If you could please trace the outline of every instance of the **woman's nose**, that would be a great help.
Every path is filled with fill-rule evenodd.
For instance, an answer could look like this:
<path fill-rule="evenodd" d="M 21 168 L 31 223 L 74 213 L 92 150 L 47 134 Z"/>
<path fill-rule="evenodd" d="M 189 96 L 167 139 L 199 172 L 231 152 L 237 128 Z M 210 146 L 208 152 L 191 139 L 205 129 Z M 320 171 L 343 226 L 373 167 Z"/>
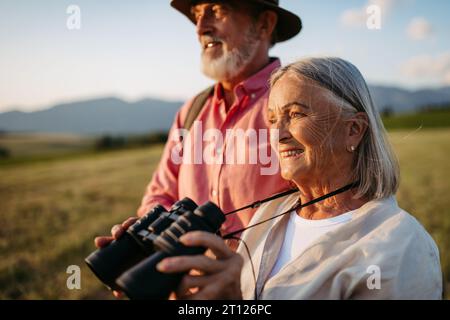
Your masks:
<path fill-rule="evenodd" d="M 277 121 L 275 124 L 274 129 L 278 131 L 278 135 L 279 139 L 280 142 L 285 141 L 285 140 L 290 138 L 291 136 L 288 126 L 284 121 Z"/>

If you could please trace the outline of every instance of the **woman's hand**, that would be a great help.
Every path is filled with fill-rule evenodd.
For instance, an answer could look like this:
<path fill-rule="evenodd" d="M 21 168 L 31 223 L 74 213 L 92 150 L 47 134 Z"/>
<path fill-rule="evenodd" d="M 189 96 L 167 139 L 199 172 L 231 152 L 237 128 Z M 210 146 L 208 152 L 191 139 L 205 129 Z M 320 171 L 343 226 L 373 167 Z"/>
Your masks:
<path fill-rule="evenodd" d="M 163 260 L 156 266 L 160 272 L 171 273 L 188 272 L 183 278 L 180 285 L 175 293 L 178 299 L 197 299 L 201 300 L 212 299 L 242 299 L 240 284 L 241 270 L 243 265 L 243 261 L 242 257 L 231 250 L 220 237 L 211 233 L 200 231 L 192 231 L 180 237 L 180 241 L 187 246 L 198 246 L 208 248 L 208 252 L 203 255 L 170 257 Z M 197 272 L 189 272 L 194 269 Z"/>

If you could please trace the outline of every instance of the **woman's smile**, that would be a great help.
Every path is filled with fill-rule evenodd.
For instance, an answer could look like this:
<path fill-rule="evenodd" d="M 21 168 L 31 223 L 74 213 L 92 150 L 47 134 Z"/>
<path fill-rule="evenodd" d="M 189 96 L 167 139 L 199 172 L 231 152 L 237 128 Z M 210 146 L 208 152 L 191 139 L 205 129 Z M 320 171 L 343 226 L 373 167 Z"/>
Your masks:
<path fill-rule="evenodd" d="M 294 159 L 299 158 L 303 155 L 304 151 L 305 150 L 299 149 L 290 149 L 288 150 L 281 151 L 279 152 L 281 160 L 282 159 Z"/>

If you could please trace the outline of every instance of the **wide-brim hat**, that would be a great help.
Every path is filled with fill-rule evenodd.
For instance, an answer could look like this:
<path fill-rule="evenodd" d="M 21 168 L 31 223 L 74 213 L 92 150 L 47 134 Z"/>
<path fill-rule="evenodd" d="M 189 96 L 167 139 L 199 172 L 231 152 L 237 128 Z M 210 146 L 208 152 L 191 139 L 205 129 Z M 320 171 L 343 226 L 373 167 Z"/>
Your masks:
<path fill-rule="evenodd" d="M 300 17 L 291 12 L 284 9 L 279 6 L 279 0 L 240 0 L 253 3 L 274 11 L 278 14 L 278 20 L 276 28 L 277 35 L 276 38 L 276 42 L 281 42 L 290 39 L 296 35 L 301 31 L 302 27 L 302 22 Z M 189 20 L 195 24 L 195 20 L 191 13 L 191 6 L 194 1 L 192 0 L 171 0 L 171 6 L 186 16 Z"/>

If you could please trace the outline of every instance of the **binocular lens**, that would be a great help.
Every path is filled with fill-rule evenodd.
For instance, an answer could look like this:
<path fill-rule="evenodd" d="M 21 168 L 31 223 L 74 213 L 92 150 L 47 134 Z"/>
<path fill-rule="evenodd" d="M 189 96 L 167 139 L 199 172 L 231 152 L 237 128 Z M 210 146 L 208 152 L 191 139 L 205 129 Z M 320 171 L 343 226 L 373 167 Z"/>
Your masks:
<path fill-rule="evenodd" d="M 177 240 L 181 235 L 190 231 L 199 230 L 216 233 L 225 220 L 225 215 L 214 203 L 208 202 L 199 207 L 193 212 L 188 212 L 183 215 L 176 221 L 172 223 L 170 227 L 160 234 L 154 241 L 157 251 L 148 258 L 142 261 L 120 276 L 117 281 L 117 285 L 130 299 L 167 299 L 172 291 L 179 285 L 184 273 L 174 274 L 161 273 L 156 269 L 156 265 L 166 257 L 173 256 L 203 254 L 206 249 L 199 247 L 186 247 Z"/>
<path fill-rule="evenodd" d="M 159 251 L 147 259 L 144 260 L 123 274 L 117 281 L 118 287 L 126 294 L 128 298 L 141 300 L 146 299 L 154 300 L 167 299 L 172 291 L 181 280 L 184 274 L 164 274 L 156 270 L 156 266 L 160 261 L 169 256 L 168 254 L 162 251 Z"/>
<path fill-rule="evenodd" d="M 148 252 L 151 248 L 146 251 L 136 240 L 136 233 L 146 228 L 160 216 L 165 211 L 164 207 L 158 205 L 147 214 L 141 218 L 126 232 L 118 239 L 113 241 L 109 245 L 90 254 L 85 260 L 86 263 L 98 278 L 108 287 L 114 290 L 118 289 L 115 282 L 118 276 L 143 259 L 149 254 Z"/>
<path fill-rule="evenodd" d="M 107 286 L 113 290 L 118 290 L 115 280 L 125 271 L 146 257 L 141 247 L 136 243 L 134 238 L 127 233 L 123 233 L 125 234 L 119 239 L 112 242 L 107 246 L 92 253 L 85 259 L 86 263 L 98 278 Z"/>

